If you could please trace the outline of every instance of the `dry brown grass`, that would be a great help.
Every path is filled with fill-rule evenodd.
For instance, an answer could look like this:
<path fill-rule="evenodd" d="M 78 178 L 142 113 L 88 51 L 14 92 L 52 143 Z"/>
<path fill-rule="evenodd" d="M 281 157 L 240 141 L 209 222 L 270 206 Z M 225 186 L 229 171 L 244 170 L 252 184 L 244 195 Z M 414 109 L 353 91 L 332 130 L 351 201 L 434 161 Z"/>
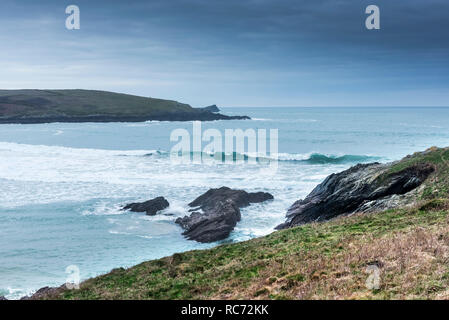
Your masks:
<path fill-rule="evenodd" d="M 239 290 L 230 294 L 213 296 L 217 299 L 259 298 L 304 299 L 443 299 L 449 298 L 449 290 L 447 286 L 449 282 L 449 223 L 444 225 L 431 228 L 414 227 L 410 229 L 386 235 L 379 238 L 372 235 L 348 236 L 341 239 L 341 250 L 338 254 L 328 255 L 317 254 L 313 251 L 290 255 L 279 261 L 274 260 L 266 267 L 260 275 L 260 281 L 254 283 L 243 291 Z M 367 289 L 366 282 L 371 273 L 366 268 L 372 264 L 380 269 L 380 288 L 376 290 Z M 281 270 L 286 275 L 281 277 L 273 277 L 274 273 L 278 275 Z"/>

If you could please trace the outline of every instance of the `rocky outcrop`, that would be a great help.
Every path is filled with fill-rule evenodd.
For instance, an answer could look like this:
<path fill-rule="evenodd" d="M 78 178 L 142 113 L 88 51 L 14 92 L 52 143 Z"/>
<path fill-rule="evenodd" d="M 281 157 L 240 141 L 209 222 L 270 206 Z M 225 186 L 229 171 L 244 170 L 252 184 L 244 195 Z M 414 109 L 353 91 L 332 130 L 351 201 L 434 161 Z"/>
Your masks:
<path fill-rule="evenodd" d="M 193 212 L 190 216 L 186 216 L 182 218 L 179 218 L 175 221 L 186 231 L 182 234 L 190 240 L 195 240 L 199 242 L 206 243 L 222 240 L 228 237 L 230 233 L 241 219 L 241 215 L 240 210 L 232 200 L 227 200 L 225 201 L 219 202 L 203 213 L 197 211 Z"/>
<path fill-rule="evenodd" d="M 201 110 L 214 113 L 219 112 L 220 112 L 220 110 L 215 104 L 213 105 L 202 108 L 198 108 Z"/>
<path fill-rule="evenodd" d="M 212 189 L 208 190 L 207 192 L 197 198 L 188 205 L 191 207 L 198 207 L 194 210 L 200 209 L 205 210 L 214 206 L 216 203 L 227 200 L 231 200 L 240 208 L 248 206 L 252 203 L 257 203 L 272 199 L 274 198 L 271 194 L 263 192 L 249 193 L 243 190 L 237 190 L 231 189 L 227 187 L 220 187 L 222 188 Z"/>
<path fill-rule="evenodd" d="M 154 216 L 155 215 L 160 211 L 168 207 L 169 207 L 169 202 L 163 197 L 158 197 L 151 200 L 145 202 L 139 203 L 133 203 L 129 204 L 122 208 L 122 210 L 129 210 L 133 212 L 146 212 L 146 215 Z"/>
<path fill-rule="evenodd" d="M 4 297 L 4 296 L 0 296 L 0 301 L 4 301 L 9 300 Z"/>
<path fill-rule="evenodd" d="M 371 212 L 384 210 L 402 205 L 406 202 L 409 192 L 420 186 L 435 169 L 433 165 L 427 164 L 416 164 L 397 172 L 390 172 L 391 164 L 370 163 L 372 164 L 360 164 L 340 173 L 330 175 L 320 184 L 303 200 L 296 201 L 287 212 L 287 221 L 276 228 L 283 229 L 317 221 L 325 221 L 341 215 L 346 215 L 358 212 Z"/>
<path fill-rule="evenodd" d="M 189 239 L 201 242 L 213 242 L 227 238 L 238 222 L 241 218 L 240 208 L 245 207 L 253 203 L 259 203 L 273 198 L 272 194 L 261 192 L 253 193 L 249 193 L 243 190 L 234 190 L 226 187 L 222 187 L 217 189 L 211 189 L 199 197 L 189 204 L 193 213 L 189 216 L 177 219 L 176 223 L 180 225 L 186 231 L 182 234 Z"/>
<path fill-rule="evenodd" d="M 36 300 L 47 299 L 51 299 L 59 294 L 66 289 L 65 283 L 64 285 L 63 285 L 59 287 L 49 287 L 47 286 L 40 289 L 36 291 L 33 295 L 29 296 L 22 297 L 20 300 Z"/>

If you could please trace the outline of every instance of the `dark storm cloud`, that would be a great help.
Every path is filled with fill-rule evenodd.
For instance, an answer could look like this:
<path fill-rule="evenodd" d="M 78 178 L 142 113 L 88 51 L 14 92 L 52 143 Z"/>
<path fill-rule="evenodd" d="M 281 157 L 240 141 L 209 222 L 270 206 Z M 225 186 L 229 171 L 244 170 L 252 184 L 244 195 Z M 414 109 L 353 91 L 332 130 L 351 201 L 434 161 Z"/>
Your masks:
<path fill-rule="evenodd" d="M 62 1 L 17 1 L 5 0 L 1 5 L 0 19 L 14 23 L 6 28 L 11 34 L 2 36 L 3 40 L 11 39 L 13 31 L 21 31 L 26 41 L 38 44 L 33 46 L 41 54 L 37 62 L 25 52 L 22 58 L 29 65 L 43 64 L 49 47 L 57 57 L 48 63 L 74 61 L 72 68 L 92 69 L 90 78 L 84 75 L 90 86 L 94 86 L 93 77 L 106 78 L 104 83 L 111 83 L 111 76 L 121 80 L 104 88 L 130 90 L 136 93 L 167 96 L 197 103 L 206 103 L 213 99 L 226 104 L 298 104 L 361 104 L 366 96 L 374 104 L 396 104 L 425 103 L 431 97 L 430 104 L 448 104 L 449 38 L 449 2 L 445 0 L 356 0 L 226 0 L 88 1 L 84 0 Z M 64 7 L 73 3 L 81 7 L 82 27 L 80 31 L 69 33 L 62 28 Z M 369 31 L 364 26 L 366 16 L 365 9 L 370 4 L 379 5 L 381 12 L 381 30 Z M 26 44 L 17 41 L 19 52 Z M 40 21 L 39 25 L 32 27 L 32 21 Z M 76 83 L 65 79 L 66 85 Z"/>
<path fill-rule="evenodd" d="M 181 32 L 177 37 L 202 37 L 226 39 L 230 45 L 246 40 L 251 42 L 264 41 L 279 43 L 294 41 L 298 43 L 305 40 L 320 43 L 326 42 L 357 45 L 360 41 L 363 45 L 371 43 L 373 46 L 382 45 L 388 48 L 397 48 L 422 50 L 424 45 L 428 48 L 447 48 L 449 31 L 449 2 L 445 0 L 409 0 L 405 1 L 391 0 L 366 1 L 342 0 L 255 0 L 249 1 L 235 0 L 221 1 L 199 0 L 183 0 L 161 1 L 120 3 L 116 7 L 109 2 L 96 1 L 95 13 L 113 15 L 122 22 L 121 26 L 125 27 L 128 22 L 142 23 L 142 26 L 165 28 L 170 32 Z M 382 19 L 382 31 L 370 33 L 364 28 L 365 8 L 372 3 L 381 7 Z"/>

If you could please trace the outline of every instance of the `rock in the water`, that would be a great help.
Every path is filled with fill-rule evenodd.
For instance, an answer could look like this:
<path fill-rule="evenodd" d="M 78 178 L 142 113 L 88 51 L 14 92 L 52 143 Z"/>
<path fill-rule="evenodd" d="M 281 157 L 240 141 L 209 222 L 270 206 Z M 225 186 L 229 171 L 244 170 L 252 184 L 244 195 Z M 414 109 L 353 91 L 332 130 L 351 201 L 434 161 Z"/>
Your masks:
<path fill-rule="evenodd" d="M 9 300 L 4 297 L 4 296 L 0 296 L 0 301 L 2 301 Z"/>
<path fill-rule="evenodd" d="M 135 212 L 146 212 L 147 215 L 151 215 L 152 216 L 157 214 L 157 212 L 169 207 L 169 204 L 167 200 L 163 197 L 158 197 L 151 200 L 145 202 L 139 203 L 132 203 L 125 206 L 122 210 L 129 210 Z"/>
<path fill-rule="evenodd" d="M 228 199 L 228 200 L 218 202 L 214 206 L 203 213 L 197 212 L 193 212 L 190 216 L 186 216 L 182 218 L 179 218 L 175 221 L 182 226 L 186 231 L 182 234 L 190 240 L 194 240 L 205 243 L 226 239 L 237 223 L 241 218 L 240 210 L 232 200 Z"/>
<path fill-rule="evenodd" d="M 257 203 L 272 199 L 274 198 L 271 194 L 263 192 L 249 193 L 243 190 L 234 190 L 227 187 L 220 187 L 222 188 L 208 190 L 206 193 L 200 196 L 190 203 L 189 204 L 190 207 L 198 207 L 204 210 L 214 207 L 216 203 L 227 200 L 231 200 L 235 203 L 237 207 L 241 208 L 250 205 L 250 203 Z"/>
<path fill-rule="evenodd" d="M 213 242 L 227 238 L 237 223 L 241 218 L 240 208 L 250 205 L 250 203 L 259 203 L 273 198 L 272 194 L 261 192 L 251 193 L 241 190 L 235 190 L 225 187 L 217 189 L 211 189 L 188 205 L 195 208 L 190 211 L 194 211 L 191 215 L 176 219 L 176 223 L 185 229 L 184 235 L 189 239 L 201 242 Z M 203 212 L 196 211 L 201 209 Z"/>
<path fill-rule="evenodd" d="M 357 212 L 373 212 L 393 208 L 399 205 L 406 194 L 421 185 L 435 169 L 431 164 L 414 165 L 396 173 L 386 173 L 392 164 L 370 163 L 372 164 L 360 164 L 337 174 L 330 175 L 309 194 L 304 200 L 300 200 L 294 203 L 287 212 L 287 221 L 276 228 L 283 229 L 296 226 L 315 221 L 325 221 L 340 215 L 346 215 Z"/>

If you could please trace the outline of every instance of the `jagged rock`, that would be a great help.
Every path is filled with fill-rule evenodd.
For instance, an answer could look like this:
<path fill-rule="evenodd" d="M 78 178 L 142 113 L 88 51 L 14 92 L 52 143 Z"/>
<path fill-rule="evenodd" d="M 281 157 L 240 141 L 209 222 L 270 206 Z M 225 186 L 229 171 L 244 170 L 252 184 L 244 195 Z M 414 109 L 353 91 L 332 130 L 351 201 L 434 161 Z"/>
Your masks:
<path fill-rule="evenodd" d="M 214 113 L 219 112 L 220 112 L 220 110 L 215 104 L 213 105 L 202 108 L 200 108 L 201 110 Z"/>
<path fill-rule="evenodd" d="M 239 209 L 232 200 L 219 201 L 214 207 L 210 208 L 205 213 L 194 212 L 189 216 L 177 219 L 176 223 L 180 224 L 186 231 L 182 234 L 190 240 L 194 240 L 205 243 L 222 240 L 228 237 L 230 233 L 234 228 L 237 222 L 241 220 L 241 214 Z"/>
<path fill-rule="evenodd" d="M 186 231 L 182 234 L 189 239 L 201 242 L 213 242 L 227 238 L 237 223 L 241 218 L 240 208 L 250 205 L 250 203 L 256 203 L 265 201 L 273 198 L 272 194 L 261 192 L 251 193 L 241 190 L 235 190 L 225 187 L 217 189 L 211 189 L 193 201 L 188 205 L 196 208 L 189 210 L 194 212 L 189 216 L 177 219 L 176 223 L 180 225 Z M 202 212 L 197 211 L 202 209 Z"/>
<path fill-rule="evenodd" d="M 274 198 L 271 194 L 263 192 L 249 193 L 243 190 L 237 190 L 231 189 L 227 187 L 220 187 L 222 188 L 208 190 L 206 193 L 200 196 L 190 203 L 189 204 L 190 207 L 198 207 L 203 210 L 213 207 L 218 202 L 227 200 L 231 200 L 235 202 L 236 206 L 240 208 L 248 206 L 251 203 L 257 203 L 272 199 Z"/>
<path fill-rule="evenodd" d="M 157 214 L 157 212 L 169 207 L 169 204 L 167 200 L 163 197 L 158 197 L 151 200 L 145 202 L 139 203 L 132 203 L 125 206 L 122 210 L 129 210 L 135 212 L 146 212 L 147 215 L 151 215 L 152 216 Z"/>
<path fill-rule="evenodd" d="M 431 164 L 420 164 L 408 167 L 396 173 L 387 173 L 392 164 L 370 163 L 372 164 L 360 164 L 337 174 L 330 175 L 320 184 L 303 200 L 296 201 L 287 212 L 287 221 L 276 228 L 283 229 L 316 221 L 325 221 L 340 215 L 346 215 L 357 212 L 374 212 L 396 207 L 403 202 L 408 193 L 422 184 L 435 169 Z"/>
<path fill-rule="evenodd" d="M 47 286 L 40 289 L 36 291 L 33 295 L 29 296 L 22 297 L 21 300 L 33 300 L 50 299 L 56 296 L 60 293 L 66 288 L 65 284 L 59 287 L 49 287 Z"/>
<path fill-rule="evenodd" d="M 0 296 L 0 301 L 2 301 L 9 300 L 4 297 L 4 296 Z"/>

